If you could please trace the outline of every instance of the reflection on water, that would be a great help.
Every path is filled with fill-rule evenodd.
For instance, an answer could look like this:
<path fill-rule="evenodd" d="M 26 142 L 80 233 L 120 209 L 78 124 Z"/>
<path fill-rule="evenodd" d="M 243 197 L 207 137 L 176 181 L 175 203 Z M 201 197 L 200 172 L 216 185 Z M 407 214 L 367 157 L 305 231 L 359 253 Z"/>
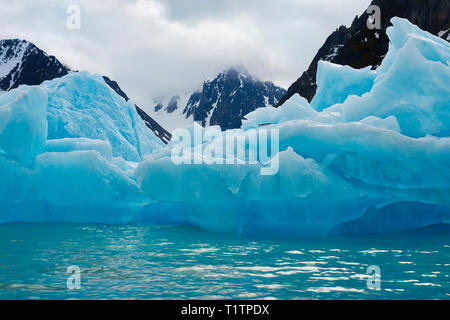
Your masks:
<path fill-rule="evenodd" d="M 116 298 L 137 299 L 450 299 L 449 267 L 450 263 L 450 235 L 404 235 L 377 237 L 325 238 L 295 240 L 251 240 L 208 233 L 192 228 L 165 228 L 149 226 L 122 226 L 43 224 L 0 224 L 0 299 L 112 299 Z M 78 265 L 82 270 L 80 291 L 66 289 L 67 266 Z M 375 264 L 381 268 L 381 291 L 367 289 L 367 267 Z"/>

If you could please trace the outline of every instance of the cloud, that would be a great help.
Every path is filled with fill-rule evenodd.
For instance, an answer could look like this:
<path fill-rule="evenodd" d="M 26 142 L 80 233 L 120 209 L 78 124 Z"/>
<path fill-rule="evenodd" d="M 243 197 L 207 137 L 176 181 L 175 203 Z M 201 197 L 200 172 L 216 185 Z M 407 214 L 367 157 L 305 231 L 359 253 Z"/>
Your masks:
<path fill-rule="evenodd" d="M 107 75 L 117 80 L 130 97 L 146 109 L 152 108 L 154 97 L 192 91 L 199 87 L 205 78 L 210 78 L 222 70 L 233 65 L 242 65 L 252 74 L 264 80 L 270 80 L 285 87 L 297 79 L 306 68 L 328 35 L 341 24 L 348 24 L 369 5 L 370 0 L 249 0 L 243 1 L 235 0 L 68 0 L 0 0 L 0 38 L 16 37 L 29 40 L 74 69 L 90 71 Z M 69 30 L 66 26 L 68 16 L 66 9 L 71 3 L 81 7 L 81 30 Z"/>

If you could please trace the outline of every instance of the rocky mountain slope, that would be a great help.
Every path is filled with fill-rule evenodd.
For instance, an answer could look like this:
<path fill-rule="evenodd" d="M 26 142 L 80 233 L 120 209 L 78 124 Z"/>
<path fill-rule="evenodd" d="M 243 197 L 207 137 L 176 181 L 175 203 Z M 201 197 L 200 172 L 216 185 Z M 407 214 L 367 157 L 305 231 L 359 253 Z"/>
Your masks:
<path fill-rule="evenodd" d="M 369 15 L 365 12 L 360 16 L 355 18 L 352 24 L 349 28 L 342 26 L 330 35 L 318 52 L 309 67 L 296 82 L 292 84 L 277 106 L 281 105 L 296 93 L 311 101 L 317 90 L 316 81 L 317 65 L 319 61 L 323 60 L 342 65 L 348 65 L 354 68 L 360 68 L 371 66 L 377 68 L 388 51 L 389 41 L 385 29 L 391 25 L 390 20 L 395 16 L 405 18 L 422 29 L 450 41 L 450 0 L 375 0 L 371 3 L 380 7 L 381 11 L 381 30 L 371 30 L 366 26 Z"/>
<path fill-rule="evenodd" d="M 54 56 L 49 56 L 43 51 L 30 42 L 22 40 L 13 39 L 9 40 L 0 40 L 0 90 L 5 91 L 14 89 L 23 84 L 28 85 L 40 85 L 43 81 L 61 77 L 68 74 L 70 70 L 59 62 Z"/>

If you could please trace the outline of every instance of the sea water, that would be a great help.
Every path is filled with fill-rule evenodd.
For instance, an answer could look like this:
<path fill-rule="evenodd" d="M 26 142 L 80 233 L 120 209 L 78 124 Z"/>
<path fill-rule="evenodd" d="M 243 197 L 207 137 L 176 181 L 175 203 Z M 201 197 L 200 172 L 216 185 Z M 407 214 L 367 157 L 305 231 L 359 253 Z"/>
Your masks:
<path fill-rule="evenodd" d="M 248 239 L 205 232 L 195 228 L 181 227 L 157 227 L 149 225 L 124 225 L 26 224 L 0 224 L 0 299 L 7 299 L 450 299 L 449 269 L 450 265 L 450 234 L 407 234 L 355 237 L 329 237 L 295 240 L 274 240 Z M 69 289 L 67 279 L 75 274 L 67 273 L 70 266 L 79 267 L 79 289 Z M 379 267 L 380 291 L 373 286 L 372 275 L 368 275 L 368 266 Z"/>

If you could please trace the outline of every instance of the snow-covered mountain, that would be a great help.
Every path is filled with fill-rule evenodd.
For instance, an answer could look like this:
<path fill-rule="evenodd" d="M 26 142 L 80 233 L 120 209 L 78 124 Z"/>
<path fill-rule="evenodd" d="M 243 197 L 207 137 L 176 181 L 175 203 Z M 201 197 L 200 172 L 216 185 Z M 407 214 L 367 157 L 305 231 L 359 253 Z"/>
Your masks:
<path fill-rule="evenodd" d="M 43 81 L 61 77 L 68 74 L 70 70 L 58 61 L 54 56 L 50 56 L 30 42 L 23 40 L 12 39 L 8 40 L 0 40 L 0 91 L 7 91 L 16 88 L 20 85 L 24 84 L 29 85 L 40 85 Z"/>
<path fill-rule="evenodd" d="M 190 123 L 194 121 L 201 123 L 204 127 L 215 125 L 221 126 L 222 130 L 240 128 L 245 115 L 261 107 L 275 106 L 281 98 L 287 92 L 282 88 L 278 87 L 271 82 L 258 80 L 245 71 L 237 68 L 230 68 L 211 80 L 206 80 L 201 89 L 189 95 L 177 95 L 157 104 L 154 108 L 152 115 L 166 127 L 172 130 Z"/>
<path fill-rule="evenodd" d="M 389 48 L 389 39 L 386 33 L 387 28 L 392 25 L 390 21 L 392 17 L 400 17 L 405 18 L 422 29 L 449 41 L 450 37 L 450 0 L 404 0 L 400 1 L 384 0 L 375 0 L 370 4 L 379 6 L 381 10 L 381 29 L 370 30 L 367 26 L 368 14 L 365 12 L 355 18 L 350 27 L 341 26 L 327 38 L 324 44 L 319 50 L 308 68 L 297 81 L 290 86 L 286 94 L 280 101 L 280 106 L 296 93 L 311 101 L 316 93 L 317 86 L 316 81 L 317 68 L 319 61 L 327 61 L 341 65 L 347 65 L 358 69 L 370 66 L 375 69 L 380 65 Z"/>
<path fill-rule="evenodd" d="M 65 66 L 60 62 L 54 56 L 50 56 L 30 42 L 24 40 L 14 39 L 0 40 L 0 93 L 14 89 L 21 85 L 39 85 L 47 80 L 51 80 L 62 77 L 72 72 L 69 68 Z M 171 139 L 171 134 L 167 131 L 152 118 L 136 105 L 137 112 L 149 129 L 153 131 L 165 144 Z M 129 100 L 128 96 L 125 94 L 117 83 L 107 77 L 102 77 L 105 81 L 116 93 L 127 101 Z"/>

